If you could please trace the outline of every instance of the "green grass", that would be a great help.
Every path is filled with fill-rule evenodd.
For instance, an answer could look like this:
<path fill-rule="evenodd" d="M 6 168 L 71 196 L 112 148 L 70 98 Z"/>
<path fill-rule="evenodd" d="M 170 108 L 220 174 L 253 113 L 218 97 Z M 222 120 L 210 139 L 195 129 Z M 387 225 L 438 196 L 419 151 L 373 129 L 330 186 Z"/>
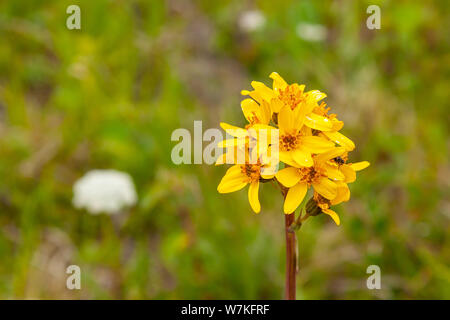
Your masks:
<path fill-rule="evenodd" d="M 249 89 L 251 79 L 271 84 L 267 75 L 277 70 L 287 81 L 305 83 L 308 89 L 320 89 L 328 94 L 327 102 L 346 124 L 342 132 L 354 140 L 358 148 L 350 155 L 353 161 L 369 160 L 372 166 L 358 174 L 358 180 L 351 186 L 352 200 L 337 207 L 342 222 L 339 228 L 325 215 L 308 220 L 299 233 L 299 254 L 298 297 L 304 299 L 386 299 L 450 298 L 448 118 L 449 84 L 449 12 L 445 1 L 374 1 L 381 6 L 381 30 L 368 30 L 365 26 L 367 1 L 254 1 L 267 18 L 263 29 L 250 33 L 240 31 L 237 21 L 241 12 L 251 7 L 250 2 L 180 1 L 3 1 L 0 5 L 0 278 L 0 298 L 56 298 L 237 299 L 282 298 L 284 282 L 284 245 L 282 200 L 276 189 L 267 183 L 260 191 L 263 212 L 253 215 L 245 191 L 220 196 L 215 189 L 226 168 L 203 165 L 173 165 L 170 158 L 172 130 L 181 127 L 193 130 L 193 120 L 203 120 L 203 128 L 218 128 L 220 121 L 245 125 L 239 106 L 241 89 Z M 111 168 L 128 172 L 134 178 L 140 203 L 127 213 L 119 231 L 109 216 L 93 216 L 72 207 L 72 184 L 90 169 Z M 300 21 L 325 25 L 330 34 L 324 42 L 307 42 L 296 36 L 295 28 Z M 65 267 L 72 263 L 82 267 L 82 291 L 67 291 Z M 68 30 L 65 26 L 67 5 L 81 5 L 82 30 Z M 366 289 L 366 268 L 373 263 L 381 266 L 382 290 Z"/>

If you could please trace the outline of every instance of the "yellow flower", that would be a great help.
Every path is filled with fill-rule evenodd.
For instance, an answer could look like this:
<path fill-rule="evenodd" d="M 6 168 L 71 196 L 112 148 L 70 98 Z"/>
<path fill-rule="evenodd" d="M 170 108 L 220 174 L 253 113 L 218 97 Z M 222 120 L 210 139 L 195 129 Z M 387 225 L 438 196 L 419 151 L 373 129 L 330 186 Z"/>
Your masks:
<path fill-rule="evenodd" d="M 290 167 L 283 169 L 276 173 L 276 178 L 281 184 L 289 189 L 286 195 L 284 206 L 284 212 L 287 214 L 294 212 L 303 200 L 308 188 L 312 186 L 317 193 L 329 200 L 333 200 L 338 194 L 338 185 L 335 181 L 343 181 L 345 178 L 341 172 L 327 162 L 343 153 L 345 149 L 341 147 L 329 151 L 320 155 L 313 156 L 313 165 L 309 167 Z"/>
<path fill-rule="evenodd" d="M 248 95 L 260 105 L 263 105 L 265 101 L 269 104 L 273 113 L 278 113 L 285 107 L 290 108 L 296 115 L 300 113 L 300 117 L 305 118 L 304 121 L 307 126 L 313 129 L 324 131 L 328 131 L 332 130 L 332 123 L 327 118 L 312 112 L 315 107 L 318 106 L 318 101 L 326 97 L 326 95 L 318 90 L 315 90 L 304 92 L 305 85 L 294 84 L 288 85 L 284 79 L 277 73 L 273 72 L 270 76 L 273 80 L 273 89 L 271 89 L 261 82 L 256 81 L 252 81 L 251 86 L 255 89 L 252 91 L 244 90 L 240 93 L 244 95 Z"/>
<path fill-rule="evenodd" d="M 262 99 L 259 105 L 255 100 L 247 98 L 241 102 L 241 106 L 243 113 L 245 117 L 250 124 L 245 127 L 248 128 L 256 124 L 261 124 L 265 125 L 269 124 L 270 120 L 271 120 L 272 114 L 270 106 L 267 101 L 263 100 Z"/>
<path fill-rule="evenodd" d="M 252 209 L 255 213 L 259 213 L 261 209 L 258 194 L 260 179 L 272 179 L 274 176 L 274 170 L 270 162 L 262 156 L 254 163 L 247 162 L 244 164 L 237 164 L 229 168 L 219 184 L 217 189 L 219 193 L 229 193 L 240 190 L 249 184 L 248 199 Z"/>
<path fill-rule="evenodd" d="M 262 123 L 256 123 L 246 126 L 246 129 L 237 127 L 226 123 L 220 123 L 221 127 L 229 134 L 234 137 L 232 138 L 223 140 L 218 143 L 218 148 L 226 148 L 227 152 L 234 152 L 234 157 L 227 157 L 225 152 L 216 162 L 216 165 L 226 163 L 236 163 L 236 154 L 242 155 L 243 149 L 250 150 L 259 151 L 260 155 L 266 152 L 271 143 L 272 139 L 273 130 L 277 131 L 278 129 Z M 239 149 L 241 153 L 237 152 Z M 274 136 L 275 139 L 278 136 Z"/>
<path fill-rule="evenodd" d="M 349 200 L 350 196 L 350 192 L 348 187 L 346 183 L 338 182 L 337 185 L 337 194 L 335 198 L 331 200 L 328 199 L 316 192 L 314 192 L 313 199 L 322 212 L 330 216 L 334 221 L 338 225 L 340 225 L 340 219 L 338 214 L 334 211 L 330 209 L 331 205 L 336 205 L 342 202 Z"/>
<path fill-rule="evenodd" d="M 313 164 L 312 153 L 322 153 L 328 151 L 334 147 L 334 143 L 325 138 L 312 135 L 310 127 L 303 126 L 305 118 L 299 113 L 295 114 L 291 108 L 283 107 L 278 114 L 279 138 L 279 156 L 281 161 L 292 166 L 302 166 L 311 167 Z"/>
<path fill-rule="evenodd" d="M 371 164 L 367 161 L 363 161 L 355 163 L 347 163 L 348 157 L 348 152 L 343 153 L 343 154 L 333 158 L 328 163 L 337 167 L 339 171 L 343 174 L 344 178 L 344 182 L 349 183 L 356 181 L 356 172 L 366 168 Z"/>
<path fill-rule="evenodd" d="M 322 212 L 328 215 L 339 225 L 340 219 L 337 213 L 331 209 L 331 206 L 350 200 L 350 192 L 347 184 L 356 180 L 356 172 L 369 166 L 369 162 L 347 163 L 348 152 L 355 148 L 354 142 L 340 133 L 344 123 L 334 114 L 329 113 L 330 109 L 324 102 L 318 102 L 327 96 L 318 90 L 304 91 L 305 86 L 295 83 L 289 84 L 274 71 L 270 76 L 273 80 L 272 89 L 257 80 L 251 83 L 252 91 L 243 90 L 241 94 L 251 96 L 241 101 L 241 109 L 248 123 L 243 129 L 223 122 L 221 126 L 232 138 L 221 141 L 218 146 L 225 149 L 225 153 L 217 159 L 216 165 L 227 163 L 233 164 L 223 177 L 217 189 L 221 193 L 227 193 L 239 190 L 249 184 L 248 197 L 252 210 L 259 214 L 261 209 L 258 196 L 259 185 L 260 181 L 275 179 L 287 189 L 285 194 L 284 211 L 287 215 L 293 213 L 302 202 L 309 188 L 313 188 L 315 192 L 305 208 L 313 215 Z M 276 172 L 279 162 L 283 162 L 286 167 L 280 171 Z"/>
<path fill-rule="evenodd" d="M 315 191 L 313 198 L 316 204 L 321 210 L 324 213 L 328 214 L 335 222 L 338 226 L 340 223 L 340 219 L 337 213 L 329 208 L 333 205 L 336 205 L 342 202 L 348 201 L 350 198 L 350 191 L 347 184 L 348 183 L 355 181 L 356 177 L 355 171 L 359 171 L 369 166 L 369 162 L 365 161 L 351 164 L 346 164 L 347 157 L 347 153 L 345 153 L 327 161 L 326 165 L 328 168 L 329 177 L 333 177 L 337 186 L 337 196 L 330 200 Z M 334 154 L 330 153 L 326 156 L 327 158 L 339 154 L 336 151 Z M 337 170 L 341 171 L 341 173 L 335 172 Z M 343 177 L 343 181 L 335 181 L 338 180 L 342 180 Z M 333 167 L 332 171 L 329 170 Z"/>
<path fill-rule="evenodd" d="M 343 121 L 338 120 L 336 114 L 329 114 L 330 109 L 325 102 L 321 102 L 321 104 L 315 107 L 314 106 L 313 113 L 322 116 L 328 119 L 332 122 L 332 130 L 334 131 L 338 131 L 342 128 L 344 124 Z"/>
<path fill-rule="evenodd" d="M 249 134 L 248 130 L 235 126 L 225 123 L 221 122 L 220 125 L 222 128 L 224 130 L 230 135 L 234 137 L 234 138 L 223 140 L 222 141 L 218 143 L 218 147 L 228 147 L 236 145 L 243 145 L 249 142 L 250 135 Z"/>
<path fill-rule="evenodd" d="M 326 198 L 317 192 L 315 192 L 313 198 L 317 205 L 323 213 L 328 214 L 335 222 L 338 226 L 340 223 L 340 219 L 337 213 L 329 208 L 333 205 L 336 205 L 342 202 L 348 201 L 350 198 L 350 191 L 347 184 L 356 180 L 356 171 L 362 170 L 370 165 L 369 162 L 365 161 L 347 164 L 347 152 L 341 155 L 338 155 L 339 151 L 335 150 L 334 154 L 330 152 L 329 154 L 324 156 L 323 158 L 328 158 L 334 156 L 326 162 L 327 171 L 330 178 L 334 179 L 337 186 L 337 196 L 330 200 Z M 339 156 L 333 157 L 337 155 Z M 343 181 L 336 181 L 341 180 Z"/>
<path fill-rule="evenodd" d="M 326 103 L 322 102 L 319 106 L 317 106 L 313 109 L 313 113 L 326 118 L 332 123 L 332 129 L 328 131 L 322 131 L 318 136 L 323 136 L 343 147 L 348 151 L 352 151 L 355 147 L 355 143 L 342 134 L 338 132 L 344 125 L 343 121 L 338 120 L 336 114 L 328 114 L 330 108 L 326 107 Z"/>

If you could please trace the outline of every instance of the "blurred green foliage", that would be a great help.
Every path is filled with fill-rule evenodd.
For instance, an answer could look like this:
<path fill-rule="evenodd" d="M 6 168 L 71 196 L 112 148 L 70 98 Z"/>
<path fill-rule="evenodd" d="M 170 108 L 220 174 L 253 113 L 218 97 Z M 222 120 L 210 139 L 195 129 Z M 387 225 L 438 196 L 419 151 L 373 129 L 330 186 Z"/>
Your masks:
<path fill-rule="evenodd" d="M 309 219 L 299 232 L 299 253 L 298 298 L 303 299 L 383 299 L 450 298 L 449 179 L 448 149 L 450 64 L 449 36 L 450 19 L 447 1 L 190 1 L 100 0 L 96 1 L 12 0 L 0 2 L 0 180 L 0 298 L 240 299 L 282 299 L 284 282 L 284 245 L 282 201 L 276 189 L 268 183 L 260 191 L 263 210 L 259 215 L 252 214 L 245 191 L 220 196 L 215 189 L 226 168 L 203 165 L 173 165 L 170 158 L 172 130 L 181 127 L 193 130 L 193 120 L 204 120 L 203 128 L 217 127 L 220 121 L 245 125 L 239 106 L 241 89 L 248 89 L 251 79 L 271 84 L 267 75 L 277 70 L 287 81 L 305 83 L 307 88 L 326 91 L 328 105 L 346 122 L 343 132 L 358 144 L 350 160 L 372 162 L 351 187 L 352 199 L 336 208 L 343 222 L 339 228 L 325 215 Z M 131 173 L 139 195 L 139 204 L 119 217 L 97 216 L 72 208 L 72 184 L 90 169 L 111 168 Z M 296 32 L 299 22 L 323 25 L 328 30 L 326 39 L 314 43 L 300 38 Z M 260 29 L 247 33 L 238 22 L 244 11 L 259 8 L 267 20 Z M 82 291 L 71 291 L 65 288 L 65 267 L 72 263 L 82 267 Z M 366 268 L 373 263 L 381 266 L 382 290 L 366 289 Z M 81 30 L 66 29 L 66 8 L 73 3 L 81 7 Z M 381 9 L 381 30 L 366 29 L 366 7 L 377 3 Z"/>

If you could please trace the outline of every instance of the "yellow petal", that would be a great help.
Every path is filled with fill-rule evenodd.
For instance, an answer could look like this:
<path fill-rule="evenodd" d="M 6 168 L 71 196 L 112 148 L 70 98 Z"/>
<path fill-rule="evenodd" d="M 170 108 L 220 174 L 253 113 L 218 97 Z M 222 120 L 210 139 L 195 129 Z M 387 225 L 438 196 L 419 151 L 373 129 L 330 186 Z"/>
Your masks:
<path fill-rule="evenodd" d="M 311 153 L 323 153 L 329 151 L 336 146 L 335 145 L 334 143 L 324 138 L 316 136 L 303 136 L 301 140 L 302 146 Z"/>
<path fill-rule="evenodd" d="M 230 164 L 236 164 L 236 151 L 238 151 L 234 148 L 230 148 L 226 150 L 228 151 L 222 153 L 217 159 L 215 165 L 219 165 L 227 163 Z"/>
<path fill-rule="evenodd" d="M 259 185 L 259 181 L 255 181 L 257 182 L 252 182 L 249 187 L 248 194 L 248 196 L 249 202 L 252 208 L 255 213 L 259 213 L 261 209 L 261 208 L 258 196 Z"/>
<path fill-rule="evenodd" d="M 226 132 L 232 136 L 237 137 L 245 137 L 248 135 L 247 130 L 225 123 L 221 122 L 220 125 Z"/>
<path fill-rule="evenodd" d="M 259 123 L 267 125 L 271 119 L 271 110 L 270 106 L 268 102 L 262 99 L 260 106 L 255 100 L 247 98 L 241 101 L 241 108 L 245 117 L 250 124 Z"/>
<path fill-rule="evenodd" d="M 322 213 L 323 212 L 331 217 L 338 226 L 340 225 L 340 219 L 337 213 L 334 211 L 330 209 L 322 209 Z"/>
<path fill-rule="evenodd" d="M 344 174 L 345 178 L 344 182 L 349 183 L 354 182 L 356 179 L 356 173 L 354 169 L 350 166 L 346 164 L 344 164 L 340 166 L 340 167 L 341 172 Z"/>
<path fill-rule="evenodd" d="M 241 94 L 245 96 L 246 95 L 250 96 L 250 97 L 256 101 L 256 102 L 261 103 L 263 100 L 260 94 L 256 91 L 255 90 L 251 91 L 245 90 L 243 90 L 242 89 Z"/>
<path fill-rule="evenodd" d="M 273 90 L 283 90 L 286 88 L 287 84 L 285 80 L 276 72 L 272 72 L 269 77 L 272 79 L 273 79 Z"/>
<path fill-rule="evenodd" d="M 279 113 L 281 109 L 284 105 L 284 104 L 278 97 L 274 97 L 270 102 L 271 110 L 273 113 Z"/>
<path fill-rule="evenodd" d="M 246 176 L 242 172 L 240 165 L 234 165 L 228 169 L 226 173 L 219 184 L 217 189 L 219 193 L 228 193 L 236 191 L 241 189 L 247 184 L 246 180 Z"/>
<path fill-rule="evenodd" d="M 292 151 L 279 151 L 279 160 L 282 162 L 291 166 L 297 167 L 299 166 L 294 160 L 292 156 Z"/>
<path fill-rule="evenodd" d="M 272 111 L 269 103 L 264 100 L 263 100 L 260 107 L 261 108 L 260 112 L 261 116 L 261 123 L 264 124 L 268 124 L 270 121 L 272 117 Z"/>
<path fill-rule="evenodd" d="M 307 190 L 307 184 L 302 182 L 296 185 L 288 190 L 284 204 L 284 212 L 287 214 L 294 212 L 301 203 L 303 200 L 306 194 Z"/>
<path fill-rule="evenodd" d="M 333 126 L 333 123 L 328 118 L 318 115 L 314 113 L 309 113 L 305 118 L 304 123 L 309 127 L 313 129 L 324 131 L 328 131 L 332 130 Z"/>
<path fill-rule="evenodd" d="M 250 127 L 256 131 L 267 130 L 268 134 L 269 133 L 275 130 L 276 132 L 278 129 L 269 125 L 260 123 L 262 124 L 256 124 Z M 268 136 L 270 136 L 269 134 Z"/>
<path fill-rule="evenodd" d="M 336 197 L 332 200 L 331 199 L 331 204 L 334 205 L 338 204 L 342 202 L 348 201 L 350 198 L 350 191 L 347 184 L 345 183 L 339 182 L 341 183 L 337 183 L 338 188 L 337 189 L 337 193 Z"/>
<path fill-rule="evenodd" d="M 299 129 L 303 128 L 303 125 L 305 121 L 305 114 L 306 116 L 305 108 L 300 108 L 298 107 L 293 110 L 293 127 L 297 129 Z"/>
<path fill-rule="evenodd" d="M 355 148 L 355 144 L 348 138 L 340 133 L 336 131 L 330 131 L 328 132 L 323 132 L 329 139 L 335 142 L 346 149 L 348 151 L 350 151 L 354 149 Z"/>
<path fill-rule="evenodd" d="M 247 139 L 237 138 L 231 138 L 233 139 L 228 139 L 220 141 L 217 145 L 220 148 L 228 148 L 236 146 L 242 147 L 245 146 L 246 140 Z"/>
<path fill-rule="evenodd" d="M 291 131 L 296 129 L 294 126 L 294 114 L 292 110 L 289 106 L 286 106 L 282 108 L 278 114 L 278 123 L 280 131 L 285 132 L 291 132 Z"/>
<path fill-rule="evenodd" d="M 363 161 L 361 162 L 353 163 L 349 166 L 355 171 L 359 171 L 364 169 L 368 167 L 371 164 L 367 161 Z"/>
<path fill-rule="evenodd" d="M 338 131 L 342 129 L 344 125 L 344 122 L 336 119 L 333 119 L 332 121 L 333 127 L 332 125 L 332 130 L 330 131 Z"/>
<path fill-rule="evenodd" d="M 275 95 L 272 89 L 271 89 L 264 84 L 264 83 L 256 81 L 252 81 L 251 84 L 251 85 L 263 99 L 269 102 L 271 101 L 271 100 Z"/>
<path fill-rule="evenodd" d="M 337 184 L 327 178 L 323 177 L 318 181 L 319 182 L 313 183 L 314 190 L 327 199 L 331 200 L 336 197 L 337 193 Z"/>
<path fill-rule="evenodd" d="M 319 162 L 324 162 L 342 155 L 346 152 L 345 148 L 341 147 L 336 147 L 329 151 L 320 154 L 315 157 L 315 160 Z"/>
<path fill-rule="evenodd" d="M 292 156 L 295 162 L 300 166 L 311 167 L 314 163 L 310 152 L 300 148 L 293 151 L 292 152 Z"/>
<path fill-rule="evenodd" d="M 219 193 L 231 193 L 240 190 L 246 186 L 247 184 L 248 183 L 242 180 L 234 180 L 226 183 L 220 184 L 217 189 Z"/>
<path fill-rule="evenodd" d="M 234 165 L 227 169 L 227 170 L 224 177 L 222 178 L 225 179 L 227 177 L 232 177 L 240 175 L 244 176 L 243 172 L 242 174 L 242 169 L 241 165 Z"/>
<path fill-rule="evenodd" d="M 245 164 L 249 157 L 248 150 L 248 148 L 245 148 L 245 145 L 239 145 L 237 142 L 236 145 L 231 147 L 227 146 L 227 150 L 220 156 L 218 158 L 216 162 L 216 165 L 227 163 L 228 164 Z M 239 138 L 235 140 L 240 140 L 240 138 Z"/>
<path fill-rule="evenodd" d="M 305 93 L 306 95 L 310 96 L 317 102 L 323 99 L 328 96 L 326 94 L 318 90 L 312 90 Z"/>
<path fill-rule="evenodd" d="M 300 131 L 303 135 L 304 136 L 310 136 L 314 135 L 312 133 L 312 129 L 307 126 L 302 126 L 301 131 Z M 322 137 L 320 137 L 328 140 L 330 139 L 328 139 L 324 136 Z"/>
<path fill-rule="evenodd" d="M 278 170 L 279 160 L 278 148 L 270 146 L 265 151 L 260 154 L 260 163 L 263 165 L 261 169 L 264 174 L 268 174 L 269 173 L 274 175 Z"/>
<path fill-rule="evenodd" d="M 325 165 L 325 166 L 327 177 L 333 180 L 338 180 L 340 181 L 345 179 L 345 177 L 343 173 L 339 170 L 337 166 L 328 164 Z"/>
<path fill-rule="evenodd" d="M 258 104 L 255 100 L 248 98 L 241 101 L 241 108 L 245 117 L 246 118 L 248 122 L 252 122 L 254 120 L 253 118 L 258 116 L 259 105 Z"/>
<path fill-rule="evenodd" d="M 276 176 L 277 180 L 284 186 L 290 188 L 297 184 L 301 178 L 298 168 L 290 167 L 288 167 L 277 172 L 275 176 Z"/>
<path fill-rule="evenodd" d="M 304 84 L 300 84 L 294 83 L 295 84 L 291 84 L 295 87 L 295 90 L 301 92 L 303 94 L 305 87 L 305 85 Z"/>

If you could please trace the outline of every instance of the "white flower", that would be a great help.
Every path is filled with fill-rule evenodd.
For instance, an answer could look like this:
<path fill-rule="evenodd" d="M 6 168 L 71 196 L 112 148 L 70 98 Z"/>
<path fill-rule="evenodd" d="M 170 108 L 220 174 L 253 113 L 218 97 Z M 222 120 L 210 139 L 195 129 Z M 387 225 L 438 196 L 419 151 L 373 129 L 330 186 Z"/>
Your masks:
<path fill-rule="evenodd" d="M 324 41 L 327 35 L 327 29 L 323 25 L 317 24 L 303 23 L 299 23 L 296 28 L 296 32 L 298 36 L 304 40 L 309 41 Z"/>
<path fill-rule="evenodd" d="M 262 12 L 261 12 L 257 10 L 251 10 L 244 12 L 239 18 L 238 25 L 243 31 L 250 32 L 257 30 L 263 27 L 265 23 L 266 19 Z"/>
<path fill-rule="evenodd" d="M 137 196 L 133 182 L 131 178 L 128 174 L 114 170 L 94 170 L 89 172 L 75 183 L 73 187 L 74 196 L 73 201 L 74 206 L 79 209 L 84 208 L 92 214 L 106 213 L 111 214 L 117 213 L 125 207 L 133 206 L 137 201 Z"/>

